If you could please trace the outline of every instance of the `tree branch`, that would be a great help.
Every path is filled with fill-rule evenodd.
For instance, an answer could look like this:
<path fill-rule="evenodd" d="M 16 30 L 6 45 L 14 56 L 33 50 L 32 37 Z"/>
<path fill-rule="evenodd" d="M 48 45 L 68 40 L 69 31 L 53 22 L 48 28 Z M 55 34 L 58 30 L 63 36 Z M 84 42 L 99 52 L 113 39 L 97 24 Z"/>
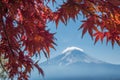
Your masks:
<path fill-rule="evenodd" d="M 11 46 L 9 38 L 7 33 L 3 19 L 4 18 L 1 18 L 2 20 L 3 31 L 4 31 L 8 45 L 9 48 L 13 56 L 14 56 L 14 53 Z"/>

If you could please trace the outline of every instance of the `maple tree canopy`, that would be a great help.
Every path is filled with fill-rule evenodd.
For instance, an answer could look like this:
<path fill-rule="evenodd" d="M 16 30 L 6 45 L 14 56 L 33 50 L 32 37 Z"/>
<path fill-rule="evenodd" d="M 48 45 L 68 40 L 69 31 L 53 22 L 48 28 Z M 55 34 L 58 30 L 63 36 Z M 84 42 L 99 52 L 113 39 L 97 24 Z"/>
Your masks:
<path fill-rule="evenodd" d="M 5 72 L 7 73 L 10 79 L 13 79 L 16 75 L 18 79 L 19 80 L 28 80 L 29 76 L 29 74 L 33 68 L 34 67 L 36 67 L 40 73 L 40 74 L 44 75 L 43 71 L 42 70 L 37 63 L 39 61 L 35 62 L 32 60 L 32 56 L 40 54 L 40 51 L 44 51 L 43 52 L 47 58 L 50 56 L 50 48 L 54 48 L 55 43 L 54 40 L 54 34 L 49 32 L 49 30 L 46 30 L 46 27 L 47 21 L 54 21 L 57 27 L 60 21 L 66 24 L 69 19 L 77 20 L 78 16 L 82 15 L 86 18 L 82 22 L 82 24 L 79 29 L 82 29 L 82 37 L 87 31 L 93 39 L 94 39 L 95 43 L 99 40 L 102 42 L 104 38 L 106 41 L 106 43 L 111 42 L 113 47 L 115 45 L 113 44 L 118 44 L 120 47 L 120 0 L 66 0 L 63 4 L 58 7 L 56 11 L 52 11 L 50 7 L 48 7 L 49 2 L 51 2 L 56 5 L 57 0 L 0 0 L 0 55 L 5 61 L 5 63 L 3 63 L 0 57 L 0 63 Z"/>

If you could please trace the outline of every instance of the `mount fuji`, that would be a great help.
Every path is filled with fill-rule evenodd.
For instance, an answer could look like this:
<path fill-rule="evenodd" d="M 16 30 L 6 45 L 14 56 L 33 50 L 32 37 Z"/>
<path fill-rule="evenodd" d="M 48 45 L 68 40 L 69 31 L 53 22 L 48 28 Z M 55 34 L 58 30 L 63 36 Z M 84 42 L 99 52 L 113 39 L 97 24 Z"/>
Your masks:
<path fill-rule="evenodd" d="M 76 63 L 96 63 L 94 64 L 100 63 L 98 64 L 102 63 L 106 63 L 105 62 L 98 60 L 92 57 L 85 53 L 84 53 L 83 49 L 75 47 L 70 47 L 66 48 L 65 50 L 63 50 L 62 54 L 61 54 L 58 56 L 43 63 L 41 64 L 44 65 L 48 65 L 46 64 L 52 65 L 65 66 L 72 65 Z"/>
<path fill-rule="evenodd" d="M 105 62 L 92 57 L 89 55 L 85 53 L 84 53 L 83 49 L 76 47 L 69 47 L 67 48 L 59 55 L 51 59 L 40 64 L 40 65 L 44 71 L 45 73 L 45 79 L 48 80 L 120 80 L 120 65 L 116 65 Z M 39 79 L 37 78 L 37 76 L 35 80 Z"/>

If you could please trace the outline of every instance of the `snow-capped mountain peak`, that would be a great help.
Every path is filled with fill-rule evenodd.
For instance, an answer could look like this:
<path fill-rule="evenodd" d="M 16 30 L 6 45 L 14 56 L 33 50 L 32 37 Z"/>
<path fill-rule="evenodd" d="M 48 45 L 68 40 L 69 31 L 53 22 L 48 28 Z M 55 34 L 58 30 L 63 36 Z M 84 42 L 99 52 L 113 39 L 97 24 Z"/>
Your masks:
<path fill-rule="evenodd" d="M 76 47 L 70 47 L 66 48 L 65 50 L 63 50 L 62 54 L 59 55 L 55 57 L 50 60 L 49 59 L 49 64 L 54 65 L 69 65 L 76 64 L 87 63 L 85 64 L 89 63 L 93 63 L 98 64 L 96 63 L 100 64 L 98 63 L 105 63 L 103 61 L 96 59 L 90 56 L 84 52 L 83 53 L 83 49 Z"/>
<path fill-rule="evenodd" d="M 97 59 L 93 58 L 87 54 L 83 52 L 83 49 L 76 47 L 69 47 L 67 48 L 62 52 L 64 56 L 61 58 L 61 62 L 66 62 L 66 65 L 76 63 L 81 62 L 84 63 L 82 62 L 87 63 L 103 63 L 103 62 Z"/>
<path fill-rule="evenodd" d="M 78 50 L 82 52 L 85 50 L 82 49 L 77 47 L 71 46 L 73 47 L 68 47 L 64 50 L 62 52 L 63 54 L 74 50 Z"/>
<path fill-rule="evenodd" d="M 75 80 L 101 80 L 99 79 L 106 80 L 120 80 L 120 65 L 115 65 L 108 63 L 105 62 L 97 59 L 93 57 L 89 56 L 89 54 L 85 53 L 82 49 L 75 47 L 69 47 L 67 48 L 63 51 L 64 54 L 61 53 L 61 54 L 51 59 L 40 64 L 41 68 L 44 70 L 46 77 L 45 75 L 46 79 L 47 80 L 62 80 L 60 79 L 66 80 L 70 80 L 68 79 Z M 93 79 L 90 77 L 94 77 Z M 33 79 L 36 80 L 37 80 L 39 79 Z M 34 77 L 36 78 L 36 76 Z M 30 79 L 32 80 L 34 80 L 32 79 Z"/>

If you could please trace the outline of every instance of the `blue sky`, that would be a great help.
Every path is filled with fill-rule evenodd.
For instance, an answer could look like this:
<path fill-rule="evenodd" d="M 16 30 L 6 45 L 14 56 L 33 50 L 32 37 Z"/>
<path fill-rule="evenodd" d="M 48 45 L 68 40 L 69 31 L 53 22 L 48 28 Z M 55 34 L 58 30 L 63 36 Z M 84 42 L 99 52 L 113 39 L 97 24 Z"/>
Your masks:
<path fill-rule="evenodd" d="M 57 45 L 56 47 L 55 45 L 56 51 L 52 49 L 51 50 L 51 57 L 61 54 L 61 53 L 65 48 L 73 46 L 81 48 L 85 51 L 84 52 L 98 59 L 111 63 L 116 64 L 120 64 L 120 47 L 116 44 L 115 44 L 113 49 L 110 42 L 107 46 L 106 43 L 106 41 L 103 42 L 103 45 L 99 40 L 96 44 L 95 46 L 94 43 L 94 42 L 89 35 L 90 34 L 85 34 L 85 35 L 82 39 L 81 36 L 82 30 L 78 30 L 78 29 L 82 23 L 81 24 L 80 20 L 78 20 L 75 22 L 74 22 L 71 20 L 70 20 L 67 25 L 65 25 L 61 23 L 59 23 L 59 25 L 57 29 L 56 28 L 55 24 L 53 23 L 49 23 L 48 26 L 50 27 L 48 27 L 52 33 L 56 32 L 55 37 L 56 38 L 58 39 L 55 41 Z"/>
<path fill-rule="evenodd" d="M 59 23 L 57 30 L 55 24 L 51 22 L 49 23 L 48 24 L 48 29 L 50 29 L 50 32 L 55 33 L 56 31 L 55 38 L 57 38 L 57 40 L 55 41 L 57 45 L 56 47 L 55 45 L 56 51 L 52 49 L 51 50 L 51 58 L 55 56 L 60 54 L 65 48 L 73 46 L 81 48 L 85 51 L 84 52 L 98 59 L 111 63 L 116 64 L 120 64 L 120 48 L 116 43 L 114 46 L 114 50 L 112 47 L 110 42 L 107 46 L 105 41 L 104 40 L 103 45 L 100 41 L 95 44 L 97 45 L 94 45 L 94 42 L 88 34 L 85 34 L 85 35 L 82 40 L 81 35 L 82 31 L 80 30 L 78 30 L 78 29 L 82 23 L 79 21 L 83 20 L 82 16 L 79 16 L 79 20 L 75 20 L 77 21 L 75 22 L 71 20 L 69 20 L 67 25 L 62 24 L 64 23 Z M 57 3 L 57 5 L 54 5 L 56 6 L 60 5 L 62 2 L 62 0 L 59 0 Z M 49 6 L 53 9 L 51 10 L 55 10 L 55 7 L 53 7 L 50 3 Z"/>

